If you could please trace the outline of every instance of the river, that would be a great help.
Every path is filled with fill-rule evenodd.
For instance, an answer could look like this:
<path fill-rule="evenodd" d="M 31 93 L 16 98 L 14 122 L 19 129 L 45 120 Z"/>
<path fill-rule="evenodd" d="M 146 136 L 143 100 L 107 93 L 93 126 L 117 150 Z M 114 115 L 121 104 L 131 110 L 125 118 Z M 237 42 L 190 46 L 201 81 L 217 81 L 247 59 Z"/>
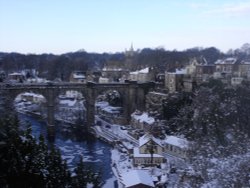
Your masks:
<path fill-rule="evenodd" d="M 91 166 L 95 170 L 101 170 L 103 183 L 103 188 L 108 188 L 117 187 L 117 182 L 111 168 L 111 152 L 112 146 L 98 139 L 94 140 L 86 141 L 87 140 L 79 141 L 75 140 L 77 139 L 67 137 L 67 138 L 58 131 L 57 131 L 54 142 L 49 144 L 53 144 L 60 149 L 63 159 L 67 160 L 68 165 L 71 170 L 73 170 L 79 160 L 80 156 L 82 156 L 86 164 Z M 25 122 L 30 122 L 32 129 L 32 134 L 37 138 L 42 134 L 47 139 L 47 130 L 45 122 L 36 119 L 32 117 L 27 115 L 19 114 L 19 119 L 22 125 L 25 125 Z M 58 124 L 56 129 L 60 128 Z"/>

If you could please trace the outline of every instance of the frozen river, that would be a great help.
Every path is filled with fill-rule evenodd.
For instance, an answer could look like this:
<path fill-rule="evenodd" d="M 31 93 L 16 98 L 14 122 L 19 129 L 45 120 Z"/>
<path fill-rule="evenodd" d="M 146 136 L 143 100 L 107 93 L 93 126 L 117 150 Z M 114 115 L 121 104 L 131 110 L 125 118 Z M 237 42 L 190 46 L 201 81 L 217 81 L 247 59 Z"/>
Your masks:
<path fill-rule="evenodd" d="M 102 141 L 98 140 L 85 141 L 85 140 L 81 141 L 77 141 L 73 138 L 66 138 L 61 134 L 57 132 L 54 143 L 56 147 L 60 149 L 63 159 L 66 159 L 70 169 L 73 169 L 81 156 L 83 157 L 84 161 L 94 169 L 97 170 L 101 170 L 102 174 L 102 179 L 104 183 L 102 187 L 107 188 L 117 187 L 116 179 L 112 171 L 111 166 L 111 149 L 112 149 L 110 145 Z M 47 138 L 47 132 L 46 125 L 44 122 L 36 120 L 35 118 L 25 115 L 19 115 L 19 118 L 22 123 L 27 122 L 31 123 L 32 129 L 32 133 L 37 139 L 41 133 L 45 138 Z"/>

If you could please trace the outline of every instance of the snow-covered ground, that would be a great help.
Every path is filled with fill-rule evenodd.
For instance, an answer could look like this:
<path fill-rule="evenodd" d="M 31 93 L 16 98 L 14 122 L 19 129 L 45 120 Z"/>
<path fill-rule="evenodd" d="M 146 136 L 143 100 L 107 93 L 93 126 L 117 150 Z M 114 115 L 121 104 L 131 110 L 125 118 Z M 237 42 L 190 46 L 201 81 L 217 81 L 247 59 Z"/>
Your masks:
<path fill-rule="evenodd" d="M 112 167 L 113 172 L 117 178 L 118 182 L 118 187 L 122 187 L 122 176 L 127 172 L 131 172 L 135 170 L 141 170 L 148 173 L 153 179 L 159 179 L 156 177 L 161 177 L 158 181 L 159 184 L 163 184 L 167 182 L 170 187 L 175 187 L 179 178 L 179 174 L 175 172 L 170 172 L 170 164 L 178 168 L 178 167 L 185 168 L 186 166 L 185 161 L 170 155 L 164 154 L 164 156 L 168 162 L 161 165 L 161 168 L 151 167 L 146 168 L 138 167 L 133 167 L 133 159 L 129 155 L 127 150 L 136 147 L 138 147 L 139 143 L 138 141 L 128 134 L 128 131 L 124 129 L 121 125 L 113 125 L 103 120 L 96 116 L 97 120 L 102 122 L 102 126 L 95 126 L 96 133 L 101 137 L 103 137 L 110 142 L 119 140 L 122 144 L 116 144 L 115 148 L 111 151 Z"/>

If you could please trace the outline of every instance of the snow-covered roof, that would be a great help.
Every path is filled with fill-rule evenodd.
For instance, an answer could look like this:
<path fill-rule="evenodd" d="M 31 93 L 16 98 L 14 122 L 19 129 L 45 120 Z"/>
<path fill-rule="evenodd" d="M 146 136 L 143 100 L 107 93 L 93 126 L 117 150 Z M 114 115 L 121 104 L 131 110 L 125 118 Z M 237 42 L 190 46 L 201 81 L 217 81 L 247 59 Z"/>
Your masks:
<path fill-rule="evenodd" d="M 185 139 L 179 138 L 175 136 L 166 136 L 165 141 L 164 139 L 165 143 L 176 146 L 182 148 L 187 148 L 188 146 L 188 141 Z"/>
<path fill-rule="evenodd" d="M 106 101 L 99 101 L 101 102 L 96 102 L 95 105 L 96 107 L 100 107 L 103 108 L 109 106 L 109 103 Z"/>
<path fill-rule="evenodd" d="M 46 79 L 37 77 L 35 78 L 29 78 L 28 77 L 27 82 L 36 83 L 45 83 L 46 81 Z"/>
<path fill-rule="evenodd" d="M 179 74 L 187 74 L 187 70 L 183 68 L 184 69 L 176 69 L 176 72 L 174 73 Z"/>
<path fill-rule="evenodd" d="M 130 72 L 130 74 L 145 74 L 149 73 L 149 67 L 142 69 L 138 71 Z"/>
<path fill-rule="evenodd" d="M 241 64 L 246 65 L 250 65 L 250 61 L 241 61 Z"/>
<path fill-rule="evenodd" d="M 101 77 L 100 76 L 99 81 L 109 81 L 109 78 Z"/>
<path fill-rule="evenodd" d="M 149 92 L 149 94 L 159 95 L 165 97 L 169 96 L 168 95 L 164 93 L 158 92 L 152 91 L 154 92 Z"/>
<path fill-rule="evenodd" d="M 105 67 L 101 70 L 106 71 L 122 71 L 124 69 L 120 68 L 113 68 L 109 67 Z"/>
<path fill-rule="evenodd" d="M 139 147 L 143 146 L 145 144 L 151 140 L 152 140 L 157 144 L 160 146 L 162 146 L 161 141 L 161 140 L 156 138 L 152 135 L 148 133 L 145 134 L 141 137 L 139 139 Z"/>
<path fill-rule="evenodd" d="M 21 73 L 13 72 L 15 73 L 10 73 L 9 76 L 25 76 Z"/>
<path fill-rule="evenodd" d="M 236 58 L 230 57 L 232 58 L 227 58 L 223 60 L 220 59 L 215 62 L 215 64 L 235 64 L 237 60 L 237 58 Z"/>
<path fill-rule="evenodd" d="M 73 73 L 73 78 L 76 79 L 85 79 L 85 75 L 80 73 Z"/>
<path fill-rule="evenodd" d="M 138 112 L 134 112 L 131 116 L 135 119 L 142 123 L 144 122 L 148 124 L 152 124 L 156 121 L 155 120 L 154 118 L 149 116 L 148 113 L 144 112 L 141 114 L 136 113 Z"/>
<path fill-rule="evenodd" d="M 133 151 L 133 155 L 134 157 L 149 158 L 151 157 L 151 154 L 149 153 L 140 153 L 139 148 L 138 147 L 134 147 Z M 154 153 L 153 156 L 155 158 L 163 158 L 163 156 L 159 154 Z"/>
<path fill-rule="evenodd" d="M 176 69 L 175 72 L 168 72 L 168 74 L 187 74 L 187 69 L 183 68 L 184 69 Z"/>
<path fill-rule="evenodd" d="M 77 101 L 75 100 L 70 100 L 67 99 L 63 100 L 59 100 L 61 101 L 58 103 L 63 104 L 70 106 L 74 106 L 75 105 Z"/>
<path fill-rule="evenodd" d="M 125 186 L 126 187 L 130 187 L 135 185 L 142 184 L 149 186 L 154 187 L 153 179 L 152 178 L 146 171 L 142 170 L 128 170 L 130 171 L 121 174 L 121 178 L 122 182 Z"/>
<path fill-rule="evenodd" d="M 120 107 L 107 106 L 102 109 L 102 110 L 109 113 L 117 114 L 118 112 L 118 115 L 121 111 L 121 107 Z"/>

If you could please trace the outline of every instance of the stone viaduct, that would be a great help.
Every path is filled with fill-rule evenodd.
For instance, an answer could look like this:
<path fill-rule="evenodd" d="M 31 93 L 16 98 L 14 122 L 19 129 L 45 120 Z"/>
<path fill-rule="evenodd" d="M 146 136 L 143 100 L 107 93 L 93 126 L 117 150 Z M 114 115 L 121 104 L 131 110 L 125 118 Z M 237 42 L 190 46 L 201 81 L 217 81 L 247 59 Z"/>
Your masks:
<path fill-rule="evenodd" d="M 5 91 L 5 94 L 9 96 L 13 101 L 20 94 L 24 92 L 31 92 L 43 95 L 46 99 L 47 111 L 47 122 L 48 134 L 54 135 L 54 130 L 55 120 L 54 116 L 55 108 L 55 102 L 57 97 L 63 92 L 71 90 L 77 91 L 82 94 L 86 101 L 86 120 L 88 128 L 94 124 L 95 118 L 95 102 L 97 97 L 104 92 L 110 90 L 115 90 L 119 92 L 121 96 L 122 100 L 124 113 L 123 115 L 128 122 L 130 119 L 130 114 L 136 109 L 145 110 L 145 97 L 149 90 L 155 87 L 155 85 L 153 82 L 143 83 L 139 83 L 130 81 L 123 83 L 96 83 L 92 82 L 84 83 L 70 83 L 66 82 L 60 83 L 33 84 L 17 84 L 11 85 L 1 84 L 0 89 Z"/>

